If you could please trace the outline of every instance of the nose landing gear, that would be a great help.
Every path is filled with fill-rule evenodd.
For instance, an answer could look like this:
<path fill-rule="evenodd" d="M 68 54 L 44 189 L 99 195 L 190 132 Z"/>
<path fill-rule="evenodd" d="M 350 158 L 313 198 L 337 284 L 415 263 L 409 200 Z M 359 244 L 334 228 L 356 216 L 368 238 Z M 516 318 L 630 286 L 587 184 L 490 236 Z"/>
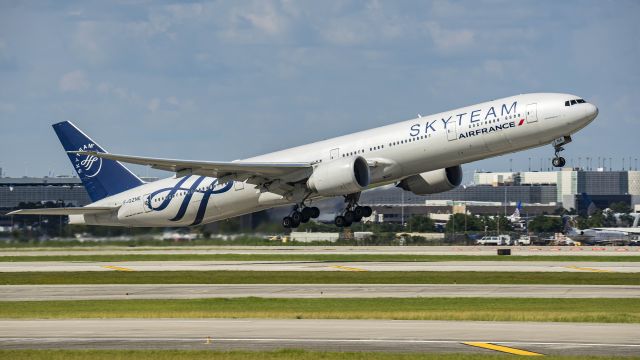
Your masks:
<path fill-rule="evenodd" d="M 556 157 L 552 160 L 552 165 L 555 167 L 564 167 L 566 163 L 566 161 L 563 157 L 559 156 L 558 157 L 556 153 Z"/>
<path fill-rule="evenodd" d="M 552 143 L 554 150 L 555 157 L 552 161 L 552 165 L 555 167 L 563 167 L 566 165 L 566 161 L 563 157 L 559 156 L 559 153 L 564 150 L 563 146 L 571 142 L 572 140 L 570 136 L 564 136 L 554 140 Z"/>

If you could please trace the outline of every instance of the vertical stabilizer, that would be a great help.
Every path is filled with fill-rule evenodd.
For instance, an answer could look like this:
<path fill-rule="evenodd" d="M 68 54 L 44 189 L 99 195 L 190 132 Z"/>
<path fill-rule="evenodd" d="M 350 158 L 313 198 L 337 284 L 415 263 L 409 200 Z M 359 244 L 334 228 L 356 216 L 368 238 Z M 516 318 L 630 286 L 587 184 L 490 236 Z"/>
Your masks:
<path fill-rule="evenodd" d="M 67 154 L 91 199 L 94 202 L 109 196 L 134 188 L 143 184 L 141 180 L 123 165 L 116 161 L 91 156 L 72 154 Z M 94 151 L 106 153 L 106 151 L 69 121 L 65 121 L 52 125 L 65 151 Z"/>

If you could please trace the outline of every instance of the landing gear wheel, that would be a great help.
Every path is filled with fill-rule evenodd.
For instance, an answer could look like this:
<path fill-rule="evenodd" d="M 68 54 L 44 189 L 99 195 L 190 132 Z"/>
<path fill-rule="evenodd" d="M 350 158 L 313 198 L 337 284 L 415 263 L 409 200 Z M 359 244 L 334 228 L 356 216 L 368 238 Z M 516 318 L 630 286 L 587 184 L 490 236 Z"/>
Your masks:
<path fill-rule="evenodd" d="M 562 157 L 557 157 L 552 160 L 552 163 L 554 167 L 564 167 L 566 163 L 566 160 Z"/>
<path fill-rule="evenodd" d="M 282 221 L 282 224 L 284 228 L 291 228 L 293 224 L 293 219 L 291 217 L 287 216 L 288 217 L 284 217 Z"/>
<path fill-rule="evenodd" d="M 363 209 L 364 209 L 364 213 L 363 217 L 370 217 L 372 214 L 372 208 L 368 206 L 364 206 Z"/>
<path fill-rule="evenodd" d="M 354 212 L 349 210 L 344 213 L 344 217 L 346 221 L 346 222 L 350 223 L 354 223 L 353 222 L 356 217 L 355 213 Z"/>
<path fill-rule="evenodd" d="M 360 206 L 356 206 L 354 210 L 353 210 L 355 214 L 356 218 L 360 218 L 364 217 L 365 210 L 364 207 Z"/>
<path fill-rule="evenodd" d="M 309 219 L 313 217 L 313 212 L 312 208 L 308 207 L 304 207 L 301 212 L 303 217 Z"/>
<path fill-rule="evenodd" d="M 294 211 L 291 215 L 291 217 L 294 222 L 300 224 L 298 223 L 302 222 L 303 217 L 302 213 L 298 211 Z"/>
<path fill-rule="evenodd" d="M 310 220 L 310 216 L 304 214 L 306 213 L 302 212 L 301 224 L 302 223 L 308 223 Z"/>
<path fill-rule="evenodd" d="M 311 218 L 318 218 L 320 215 L 320 211 L 318 207 L 310 207 L 312 214 L 311 213 Z"/>
<path fill-rule="evenodd" d="M 345 226 L 346 222 L 345 218 L 342 216 L 336 216 L 334 220 L 334 224 L 338 227 L 340 227 L 340 228 Z"/>

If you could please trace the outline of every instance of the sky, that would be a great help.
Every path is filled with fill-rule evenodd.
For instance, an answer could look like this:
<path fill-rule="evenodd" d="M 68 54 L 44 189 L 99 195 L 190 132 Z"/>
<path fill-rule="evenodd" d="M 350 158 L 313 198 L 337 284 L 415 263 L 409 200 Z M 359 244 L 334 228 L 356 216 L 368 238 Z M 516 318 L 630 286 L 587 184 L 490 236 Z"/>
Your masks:
<path fill-rule="evenodd" d="M 640 118 L 636 107 L 640 98 L 640 1 L 289 1 L 249 1 L 179 2 L 163 1 L 0 1 L 0 165 L 6 176 L 32 176 L 72 174 L 72 168 L 50 125 L 69 119 L 110 152 L 159 157 L 227 161 L 239 159 L 430 114 L 506 96 L 531 92 L 564 92 L 578 95 L 599 106 L 599 118 L 576 135 L 563 154 L 569 163 L 586 165 L 586 158 L 612 158 L 615 169 L 640 157 Z M 553 152 L 550 146 L 463 165 L 467 179 L 476 170 L 494 171 L 538 169 L 548 169 Z M 131 167 L 141 175 L 172 175 L 139 167 Z"/>

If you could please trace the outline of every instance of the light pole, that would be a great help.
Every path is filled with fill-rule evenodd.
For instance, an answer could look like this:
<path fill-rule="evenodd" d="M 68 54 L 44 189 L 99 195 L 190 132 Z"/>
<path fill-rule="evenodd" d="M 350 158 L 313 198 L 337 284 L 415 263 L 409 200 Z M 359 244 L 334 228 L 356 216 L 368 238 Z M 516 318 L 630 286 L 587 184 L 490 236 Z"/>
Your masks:
<path fill-rule="evenodd" d="M 505 183 L 504 200 L 504 215 L 506 218 L 507 214 L 507 187 Z"/>
<path fill-rule="evenodd" d="M 466 237 L 467 231 L 467 217 L 466 198 L 466 185 L 463 185 L 463 194 L 464 212 L 464 231 Z"/>
<path fill-rule="evenodd" d="M 401 224 L 404 229 L 404 191 L 402 191 L 401 194 Z"/>

